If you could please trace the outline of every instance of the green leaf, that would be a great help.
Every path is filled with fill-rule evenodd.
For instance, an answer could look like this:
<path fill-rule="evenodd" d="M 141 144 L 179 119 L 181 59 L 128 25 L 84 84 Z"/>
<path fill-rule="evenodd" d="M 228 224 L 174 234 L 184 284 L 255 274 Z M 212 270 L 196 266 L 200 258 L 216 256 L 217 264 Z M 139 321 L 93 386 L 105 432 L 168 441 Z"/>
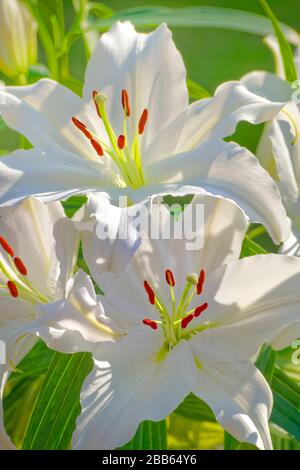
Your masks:
<path fill-rule="evenodd" d="M 76 419 L 80 412 L 80 404 L 79 400 L 80 392 L 83 382 L 92 367 L 92 361 L 90 353 L 63 354 L 55 352 L 34 406 L 23 442 L 22 449 L 28 450 L 31 449 L 38 450 L 55 449 L 59 450 L 68 449 L 75 426 Z"/>
<path fill-rule="evenodd" d="M 292 343 L 291 347 L 285 349 L 277 353 L 276 360 L 276 365 L 290 378 L 296 383 L 300 386 L 300 366 L 299 362 L 300 348 L 300 340 L 297 340 Z"/>
<path fill-rule="evenodd" d="M 225 430 L 224 433 L 224 450 L 238 450 L 240 447 L 241 443 L 228 433 Z"/>
<path fill-rule="evenodd" d="M 246 236 L 243 242 L 240 258 L 242 258 L 256 255 L 261 254 L 267 254 L 267 251 L 255 242 L 254 241 L 247 238 L 247 236 Z"/>
<path fill-rule="evenodd" d="M 276 352 L 269 346 L 268 345 L 264 345 L 261 349 L 260 353 L 256 361 L 256 366 L 261 372 L 269 383 L 271 383 L 273 376 L 276 356 Z"/>
<path fill-rule="evenodd" d="M 245 11 L 228 8 L 213 7 L 205 6 L 199 6 L 180 8 L 171 8 L 160 6 L 152 6 L 148 6 L 136 7 L 119 11 L 107 18 L 102 18 L 95 21 L 90 20 L 89 29 L 96 28 L 100 30 L 105 30 L 118 20 L 131 20 L 136 26 L 145 27 L 152 27 L 164 22 L 173 27 L 192 27 L 215 28 L 227 29 L 241 31 L 258 35 L 265 36 L 273 32 L 272 27 L 269 22 L 264 16 Z M 298 39 L 298 35 L 295 30 L 285 24 L 280 24 L 281 28 L 291 42 L 296 44 Z"/>
<path fill-rule="evenodd" d="M 190 79 L 187 79 L 187 85 L 190 98 L 195 100 L 199 100 L 210 97 L 211 95 L 207 90 L 202 87 L 202 86 L 195 82 Z"/>
<path fill-rule="evenodd" d="M 46 373 L 55 351 L 49 350 L 42 341 L 38 341 L 37 343 L 21 362 L 17 366 L 18 372 L 13 372 L 10 376 L 5 388 L 4 400 L 3 402 L 5 425 L 8 432 L 17 448 L 21 447 L 24 436 L 36 398 L 42 385 Z"/>
<path fill-rule="evenodd" d="M 291 82 L 297 81 L 297 72 L 295 66 L 292 49 L 276 17 L 266 1 L 267 0 L 259 0 L 266 14 L 271 21 L 273 26 L 274 32 L 277 38 L 279 45 L 284 67 L 286 79 Z"/>
<path fill-rule="evenodd" d="M 271 422 L 279 426 L 291 436 L 299 441 L 300 441 L 300 386 L 277 367 L 274 368 L 274 376 L 272 382 L 272 389 L 274 397 L 274 405 L 271 417 Z"/>
<path fill-rule="evenodd" d="M 277 426 L 271 425 L 270 429 L 273 445 L 274 450 L 300 450 L 300 442 L 296 441 L 296 440 L 289 437 L 287 433 L 283 431 Z"/>
<path fill-rule="evenodd" d="M 67 217 L 72 218 L 75 213 L 86 203 L 88 197 L 79 195 L 77 196 L 73 196 L 65 201 L 61 201 L 64 209 L 67 216 Z"/>
<path fill-rule="evenodd" d="M 7 130 L 8 128 L 8 127 L 3 119 L 0 116 L 0 133 L 1 133 Z"/>
<path fill-rule="evenodd" d="M 163 421 L 157 422 L 145 421 L 140 424 L 138 429 L 135 435 L 132 440 L 127 443 L 127 444 L 120 448 L 120 450 L 163 450 L 167 449 L 167 431 L 166 422 L 164 419 Z"/>
<path fill-rule="evenodd" d="M 186 418 L 199 421 L 214 422 L 215 424 L 216 420 L 212 411 L 206 403 L 198 398 L 194 395 L 190 393 L 185 399 L 179 406 L 175 411 L 175 413 Z"/>
<path fill-rule="evenodd" d="M 37 81 L 45 77 L 50 77 L 50 72 L 48 68 L 43 64 L 41 63 L 40 63 L 30 66 L 28 73 L 28 79 L 29 83 L 32 83 Z"/>

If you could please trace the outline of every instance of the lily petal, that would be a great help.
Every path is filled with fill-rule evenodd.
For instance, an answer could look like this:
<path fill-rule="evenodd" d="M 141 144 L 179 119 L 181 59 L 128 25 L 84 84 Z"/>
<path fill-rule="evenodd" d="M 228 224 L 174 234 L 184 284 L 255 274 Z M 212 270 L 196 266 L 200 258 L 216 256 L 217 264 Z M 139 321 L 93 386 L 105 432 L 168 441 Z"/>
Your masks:
<path fill-rule="evenodd" d="M 152 233 L 141 231 L 142 244 L 134 253 L 126 269 L 115 279 L 110 272 L 102 276 L 102 271 L 91 257 L 89 261 L 89 267 L 94 278 L 105 294 L 102 302 L 116 320 L 114 312 L 119 312 L 118 319 L 122 324 L 126 321 L 140 323 L 149 307 L 149 302 L 143 286 L 144 280 L 148 280 L 155 291 L 161 299 L 170 299 L 169 287 L 165 281 L 165 269 L 172 269 L 176 280 L 176 287 L 175 297 L 178 302 L 186 283 L 186 276 L 193 273 L 199 273 L 202 268 L 208 271 L 214 270 L 218 266 L 239 258 L 242 242 L 247 229 L 248 221 L 243 212 L 237 205 L 226 199 L 205 194 L 195 196 L 193 200 L 180 215 L 173 217 L 168 207 L 163 204 L 161 196 L 155 196 L 145 201 L 144 206 L 146 217 L 147 228 L 151 228 Z M 94 252 L 100 251 L 103 241 L 94 239 L 95 246 Z M 131 249 L 125 248 L 126 259 Z M 153 229 L 159 230 L 152 239 Z M 182 236 L 175 238 L 174 233 Z M 157 312 L 153 310 L 155 317 Z"/>
<path fill-rule="evenodd" d="M 121 208 L 112 205 L 106 196 L 96 195 L 91 195 L 86 203 L 81 210 L 77 212 L 73 218 L 74 224 L 81 235 L 83 254 L 86 261 L 92 272 L 95 279 L 98 279 L 100 275 L 106 272 L 110 272 L 114 275 L 119 275 L 126 267 L 131 257 L 141 243 L 138 232 L 132 225 L 130 215 L 131 209 L 126 207 Z"/>
<path fill-rule="evenodd" d="M 2 399 L 4 391 L 5 384 L 7 380 L 7 376 L 8 372 L 7 371 L 4 367 L 0 365 L 0 399 L 1 403 L 0 410 L 0 450 L 15 450 L 15 447 L 6 432 L 4 424 L 3 408 L 2 403 Z"/>
<path fill-rule="evenodd" d="M 228 143 L 217 140 L 207 142 L 191 151 L 167 158 L 162 161 L 152 165 L 148 170 L 148 178 L 154 184 L 184 184 L 201 187 L 210 192 L 233 200 L 243 209 L 251 221 L 262 223 L 267 229 L 275 242 L 280 244 L 289 236 L 289 225 L 277 186 L 269 175 L 259 164 L 256 158 L 247 149 L 243 148 L 232 142 Z"/>
<path fill-rule="evenodd" d="M 114 341 L 123 335 L 122 331 L 105 315 L 103 307 L 100 301 L 96 296 L 92 282 L 89 276 L 79 269 L 74 279 L 69 281 L 69 293 L 66 299 L 59 300 L 46 304 L 39 304 L 37 307 L 37 320 L 31 323 L 29 326 L 31 332 L 37 334 L 50 348 L 64 352 L 70 353 L 84 351 L 94 351 L 98 343 L 105 341 Z"/>
<path fill-rule="evenodd" d="M 149 121 L 147 125 L 147 131 L 143 137 L 142 146 L 154 141 L 160 130 L 168 124 L 177 114 L 188 106 L 188 94 L 186 84 L 186 73 L 182 58 L 174 44 L 170 30 L 163 24 L 153 32 L 149 34 L 138 34 L 130 22 L 117 22 L 107 33 L 103 34 L 95 48 L 87 67 L 86 78 L 83 95 L 86 101 L 90 100 L 94 90 L 99 90 L 107 96 L 107 108 L 109 117 L 115 129 L 122 130 L 124 114 L 121 105 L 121 89 L 126 89 L 131 100 L 131 117 L 128 121 L 127 129 L 130 141 L 138 129 L 138 123 L 143 109 L 149 108 Z"/>
<path fill-rule="evenodd" d="M 194 394 L 206 402 L 212 409 L 218 421 L 224 429 L 241 442 L 247 442 L 255 445 L 260 449 L 264 450 L 272 449 L 272 444 L 268 426 L 268 420 L 272 407 L 272 393 L 266 381 L 260 372 L 250 363 L 245 362 L 225 363 L 216 363 L 215 361 L 211 367 L 204 365 L 202 369 L 198 371 L 198 378 L 197 383 L 193 390 Z"/>
<path fill-rule="evenodd" d="M 0 165 L 0 182 L 1 188 L 0 205 L 12 205 L 30 196 L 34 196 L 38 197 L 46 202 L 50 202 L 62 199 L 66 199 L 72 195 L 77 194 L 86 194 L 99 191 L 99 188 L 105 188 L 108 182 L 103 167 L 99 163 L 82 159 L 74 154 L 52 149 L 42 152 L 36 149 L 25 150 L 18 150 L 6 157 L 1 158 Z"/>
<path fill-rule="evenodd" d="M 186 152 L 196 148 L 200 144 L 208 140 L 222 139 L 233 134 L 239 122 L 246 121 L 253 124 L 257 124 L 268 121 L 278 115 L 278 114 L 285 105 L 286 99 L 280 95 L 277 100 L 266 97 L 262 97 L 247 87 L 247 83 L 234 81 L 227 82 L 218 87 L 213 97 L 208 99 L 197 101 L 181 112 L 167 127 L 162 129 L 155 141 L 148 145 L 143 156 L 145 165 L 151 164 L 171 155 Z"/>
<path fill-rule="evenodd" d="M 160 346 L 162 339 L 160 334 L 155 335 L 141 326 L 131 331 L 127 337 L 111 347 L 108 343 L 95 360 L 95 367 L 84 383 L 81 398 L 82 413 L 77 420 L 77 427 L 73 437 L 73 449 L 110 449 L 118 447 L 129 441 L 137 430 L 139 424 L 145 420 L 160 421 L 172 412 L 186 396 L 194 385 L 196 371 L 190 348 L 186 342 L 182 342 L 170 352 L 165 360 L 157 363 L 155 357 L 157 350 Z"/>
<path fill-rule="evenodd" d="M 290 83 L 282 79 L 271 73 L 262 71 L 254 71 L 247 74 L 241 78 L 241 81 L 244 85 L 250 92 L 255 94 L 260 97 L 268 100 L 274 103 L 279 103 L 286 104 L 291 101 L 293 92 L 294 91 Z"/>
<path fill-rule="evenodd" d="M 96 113 L 95 106 L 91 103 L 86 103 L 79 97 L 67 88 L 51 79 L 43 79 L 33 85 L 22 87 L 6 87 L 0 94 L 0 112 L 3 118 L 10 127 L 26 136 L 32 145 L 42 150 L 56 146 L 60 147 L 62 151 L 71 152 L 88 159 L 97 160 L 97 156 L 86 138 L 72 123 L 72 116 L 76 117 L 86 124 L 96 136 L 100 130 L 101 137 L 105 136 L 102 125 Z"/>
<path fill-rule="evenodd" d="M 59 202 L 46 205 L 34 198 L 28 198 L 16 206 L 0 208 L 1 228 L 1 236 L 5 237 L 13 248 L 16 256 L 21 258 L 28 271 L 26 278 L 44 295 L 53 297 L 64 291 L 67 280 L 73 272 L 76 261 L 77 249 L 79 241 L 71 221 L 65 216 L 63 208 Z M 2 262 L 8 264 L 7 269 L 10 270 L 10 265 L 4 256 Z"/>
<path fill-rule="evenodd" d="M 296 257 L 269 254 L 254 256 L 237 261 L 220 268 L 207 277 L 205 295 L 209 308 L 206 317 L 217 325 L 201 333 L 201 340 L 210 344 L 212 349 L 224 352 L 232 361 L 238 357 L 240 361 L 246 360 L 254 356 L 264 343 L 270 344 L 274 349 L 282 349 L 288 346 L 300 336 L 300 319 L 299 315 L 300 303 L 299 285 L 300 281 L 300 259 Z"/>
<path fill-rule="evenodd" d="M 299 219 L 295 219 L 294 223 L 292 224 L 292 228 L 290 237 L 288 239 L 282 246 L 280 252 L 283 254 L 292 256 L 296 256 L 300 257 L 300 217 Z"/>
<path fill-rule="evenodd" d="M 23 318 L 17 320 L 13 320 L 0 328 L 0 340 L 5 342 L 6 350 L 6 364 L 0 365 L 0 450 L 14 450 L 15 447 L 6 432 L 4 424 L 3 405 L 3 396 L 5 385 L 10 374 L 12 365 L 17 365 L 26 355 L 34 345 L 36 341 L 36 337 L 33 335 L 24 335 L 27 326 L 30 320 Z"/>

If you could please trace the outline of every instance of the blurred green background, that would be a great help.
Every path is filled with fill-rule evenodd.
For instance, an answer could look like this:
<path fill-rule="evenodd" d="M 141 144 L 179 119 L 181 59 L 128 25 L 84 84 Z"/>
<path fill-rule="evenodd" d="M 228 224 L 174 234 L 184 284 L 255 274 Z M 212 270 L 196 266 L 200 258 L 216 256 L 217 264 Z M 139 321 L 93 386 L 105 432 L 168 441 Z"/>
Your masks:
<path fill-rule="evenodd" d="M 232 31 L 217 29 L 187 28 L 173 28 L 174 38 L 176 43 L 184 58 L 189 77 L 203 86 L 212 93 L 218 85 L 224 81 L 238 79 L 244 74 L 255 69 L 273 70 L 273 60 L 271 54 L 259 37 L 249 34 Z M 239 9 L 264 14 L 258 0 L 152 0 L 139 1 L 135 0 L 115 0 L 107 1 L 103 0 L 102 3 L 115 10 L 147 5 L 157 5 L 171 7 L 204 6 L 214 6 Z M 300 0 L 270 0 L 269 4 L 278 18 L 300 32 Z M 76 65 L 72 72 L 78 77 L 83 77 L 83 63 L 78 61 L 79 44 L 73 46 L 72 55 L 72 63 Z"/>

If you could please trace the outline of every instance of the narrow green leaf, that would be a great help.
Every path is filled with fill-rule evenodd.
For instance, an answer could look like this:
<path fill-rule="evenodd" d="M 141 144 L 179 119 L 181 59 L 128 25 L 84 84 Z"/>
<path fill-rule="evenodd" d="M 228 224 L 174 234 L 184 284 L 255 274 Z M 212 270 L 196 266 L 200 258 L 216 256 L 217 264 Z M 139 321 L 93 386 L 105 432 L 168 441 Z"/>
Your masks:
<path fill-rule="evenodd" d="M 190 79 L 187 79 L 187 84 L 189 95 L 191 99 L 198 100 L 206 98 L 209 98 L 211 95 L 207 90 L 202 87 L 202 86 L 195 82 Z"/>
<path fill-rule="evenodd" d="M 267 0 L 259 0 L 266 14 L 271 21 L 273 26 L 274 32 L 277 38 L 279 45 L 284 67 L 286 79 L 291 82 L 297 81 L 297 72 L 295 66 L 292 49 L 276 17 L 266 1 Z"/>
<path fill-rule="evenodd" d="M 216 422 L 215 416 L 207 404 L 192 394 L 189 394 L 186 398 L 179 406 L 175 411 L 175 413 L 186 418 L 199 421 Z"/>
<path fill-rule="evenodd" d="M 238 450 L 240 447 L 241 443 L 228 433 L 225 430 L 224 433 L 224 450 Z"/>
<path fill-rule="evenodd" d="M 34 407 L 23 442 L 22 449 L 28 450 L 31 449 L 37 450 L 56 449 L 63 450 L 68 448 L 75 426 L 76 419 L 80 412 L 80 404 L 79 399 L 81 387 L 84 380 L 92 366 L 92 360 L 90 354 L 86 353 L 68 354 L 64 354 L 56 352 L 53 357 Z"/>
<path fill-rule="evenodd" d="M 285 398 L 299 410 L 300 410 L 300 386 L 293 380 L 289 377 L 283 371 L 276 367 L 274 371 L 274 376 L 272 382 L 272 386 L 273 390 L 277 392 Z"/>
<path fill-rule="evenodd" d="M 262 247 L 252 240 L 248 239 L 247 236 L 246 236 L 243 242 L 240 258 L 242 258 L 252 256 L 259 254 L 266 254 L 267 252 Z"/>
<path fill-rule="evenodd" d="M 276 352 L 269 346 L 268 345 L 264 345 L 261 349 L 260 353 L 256 361 L 256 365 L 257 367 L 261 372 L 269 383 L 271 383 L 273 376 L 276 356 Z"/>
<path fill-rule="evenodd" d="M 163 421 L 157 422 L 145 421 L 140 424 L 138 429 L 134 437 L 127 444 L 120 448 L 120 450 L 163 450 L 167 449 L 167 431 L 166 422 L 164 419 Z"/>
<path fill-rule="evenodd" d="M 170 8 L 162 6 L 149 6 L 131 8 L 119 11 L 109 17 L 103 18 L 96 20 L 90 20 L 88 29 L 96 28 L 103 31 L 110 27 L 114 23 L 119 20 L 131 20 L 136 26 L 145 27 L 152 27 L 164 22 L 173 27 L 194 27 L 227 29 L 246 32 L 261 36 L 265 36 L 273 32 L 271 24 L 264 16 L 247 11 L 225 8 L 206 6 L 195 6 L 180 8 Z M 298 40 L 298 35 L 294 29 L 284 24 L 280 23 L 280 27 L 291 42 L 296 44 Z"/>
<path fill-rule="evenodd" d="M 271 426 L 271 434 L 273 445 L 274 450 L 300 450 L 300 442 L 294 439 L 290 438 L 288 434 L 286 432 L 279 430 L 281 429 L 277 426 Z"/>
<path fill-rule="evenodd" d="M 272 388 L 274 399 L 274 405 L 270 421 L 279 426 L 291 436 L 299 441 L 300 441 L 300 386 L 276 366 L 274 369 L 274 374 L 272 382 Z"/>

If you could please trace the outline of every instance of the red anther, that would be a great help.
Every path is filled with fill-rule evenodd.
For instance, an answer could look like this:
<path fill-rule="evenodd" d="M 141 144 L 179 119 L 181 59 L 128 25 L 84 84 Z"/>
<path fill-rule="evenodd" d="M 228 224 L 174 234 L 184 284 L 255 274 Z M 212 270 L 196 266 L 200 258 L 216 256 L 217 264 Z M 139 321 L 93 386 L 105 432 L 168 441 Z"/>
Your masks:
<path fill-rule="evenodd" d="M 14 252 L 10 245 L 8 243 L 4 238 L 0 236 L 0 244 L 5 251 L 12 257 L 14 256 Z"/>
<path fill-rule="evenodd" d="M 197 287 L 197 295 L 200 295 L 202 293 L 205 280 L 205 271 L 203 270 L 201 270 L 198 280 Z"/>
<path fill-rule="evenodd" d="M 138 132 L 140 135 L 143 134 L 148 118 L 148 110 L 146 109 L 144 109 L 140 118 L 138 128 Z"/>
<path fill-rule="evenodd" d="M 193 314 L 189 314 L 188 316 L 184 317 L 181 321 L 181 328 L 184 329 L 188 326 L 189 323 L 193 320 L 194 316 Z"/>
<path fill-rule="evenodd" d="M 121 151 L 125 146 L 125 144 L 126 140 L 124 135 L 120 135 L 118 138 L 118 146 Z"/>
<path fill-rule="evenodd" d="M 9 290 L 12 297 L 17 298 L 19 294 L 18 291 L 17 287 L 13 281 L 8 281 L 7 284 L 7 286 Z"/>
<path fill-rule="evenodd" d="M 123 89 L 122 92 L 122 106 L 125 112 L 127 117 L 129 117 L 131 113 L 129 98 L 129 97 L 128 93 L 126 89 Z"/>
<path fill-rule="evenodd" d="M 155 301 L 155 294 L 153 290 L 150 286 L 149 284 L 145 279 L 144 283 L 144 287 L 148 295 L 150 304 L 154 305 Z"/>
<path fill-rule="evenodd" d="M 104 154 L 103 149 L 100 143 L 94 139 L 93 138 L 90 140 L 91 144 L 97 153 L 98 155 L 102 157 Z"/>
<path fill-rule="evenodd" d="M 85 125 L 75 117 L 72 117 L 72 121 L 73 123 L 86 137 L 91 140 L 93 137 L 92 135 Z"/>
<path fill-rule="evenodd" d="M 97 96 L 98 92 L 99 91 L 94 90 L 92 95 L 93 97 L 93 98 L 95 105 L 98 116 L 102 119 L 102 117 L 96 102 L 95 101 L 95 97 Z"/>
<path fill-rule="evenodd" d="M 174 273 L 170 270 L 168 268 L 165 272 L 165 276 L 167 284 L 173 287 L 175 286 L 175 280 L 173 274 Z"/>
<path fill-rule="evenodd" d="M 143 324 L 147 325 L 148 326 L 154 330 L 156 330 L 158 328 L 158 324 L 153 320 L 149 319 L 145 318 L 147 319 L 143 319 Z"/>
<path fill-rule="evenodd" d="M 208 307 L 208 303 L 205 303 L 197 307 L 196 308 L 194 311 L 194 317 L 199 317 L 203 311 L 205 311 Z"/>
<path fill-rule="evenodd" d="M 15 257 L 14 259 L 14 263 L 16 267 L 20 273 L 21 274 L 25 276 L 26 276 L 28 272 L 26 267 L 23 262 L 19 257 Z"/>

